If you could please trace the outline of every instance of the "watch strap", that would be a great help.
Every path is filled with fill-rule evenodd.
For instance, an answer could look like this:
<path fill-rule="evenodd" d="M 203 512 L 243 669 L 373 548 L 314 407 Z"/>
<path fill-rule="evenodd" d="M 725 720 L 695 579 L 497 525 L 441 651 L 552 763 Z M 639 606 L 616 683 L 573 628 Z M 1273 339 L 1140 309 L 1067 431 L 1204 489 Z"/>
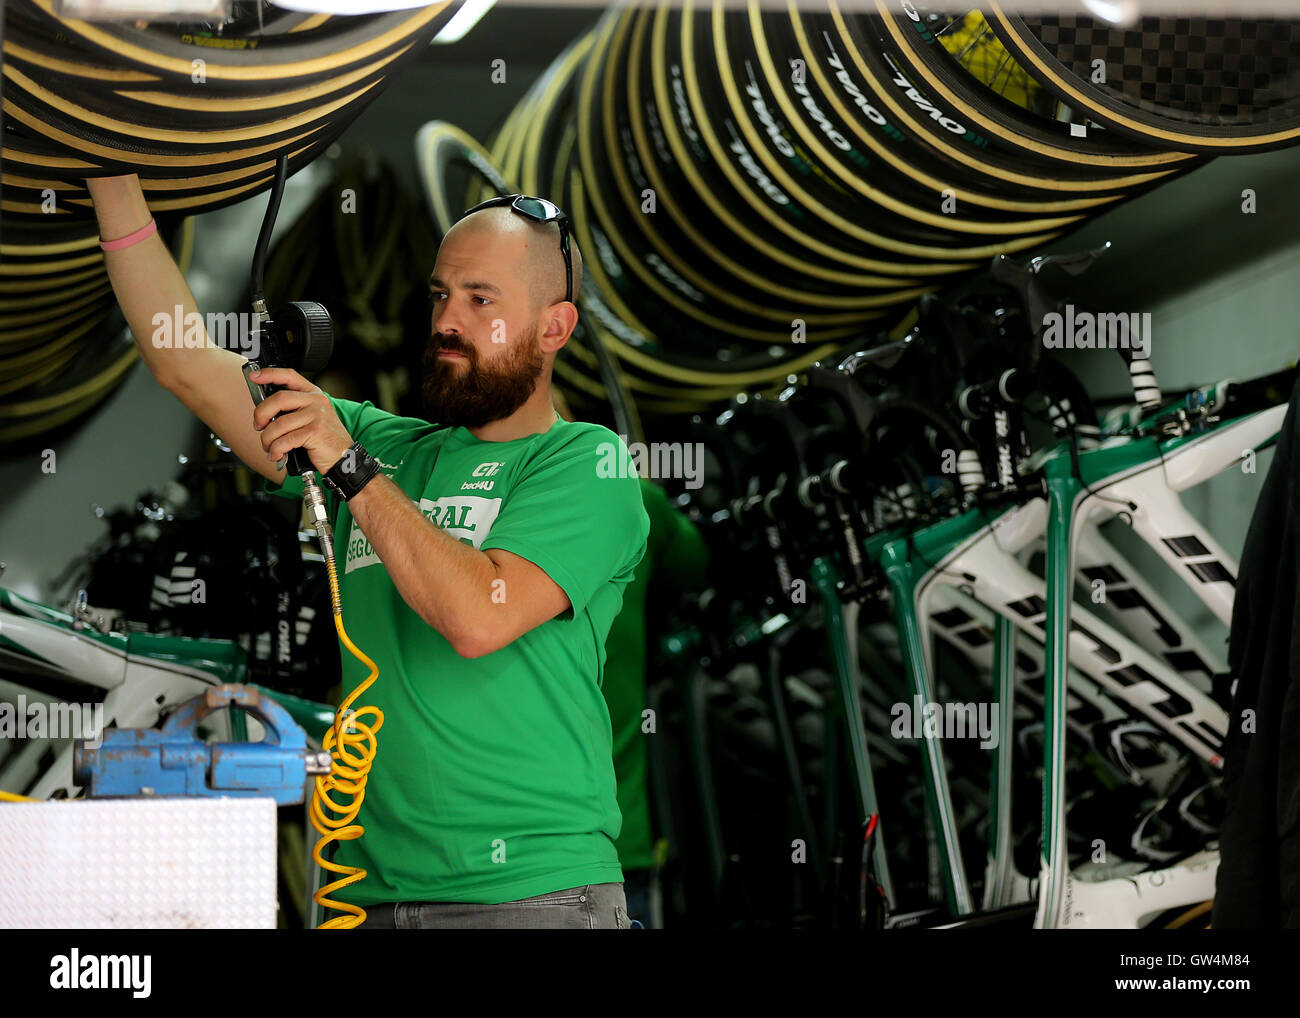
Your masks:
<path fill-rule="evenodd" d="M 348 501 L 361 491 L 364 487 L 380 470 L 380 463 L 370 455 L 357 440 L 324 475 L 324 480 L 343 501 Z"/>

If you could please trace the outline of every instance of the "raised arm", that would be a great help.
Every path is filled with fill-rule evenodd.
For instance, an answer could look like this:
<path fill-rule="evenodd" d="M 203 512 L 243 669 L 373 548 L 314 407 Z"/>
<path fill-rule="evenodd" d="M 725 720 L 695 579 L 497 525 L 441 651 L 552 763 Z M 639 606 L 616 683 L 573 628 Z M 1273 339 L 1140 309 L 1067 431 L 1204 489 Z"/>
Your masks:
<path fill-rule="evenodd" d="M 198 313 L 196 302 L 182 273 L 160 236 L 156 233 L 128 247 L 105 252 L 104 257 L 114 291 L 144 361 L 156 380 L 196 414 L 250 469 L 279 483 L 286 474 L 268 460 L 253 424 L 253 404 L 240 368 L 245 359 L 237 352 L 206 344 L 203 348 L 161 347 L 153 343 L 156 314 L 180 315 L 171 325 L 174 335 L 181 336 L 189 315 Z M 151 215 L 136 174 L 87 180 L 102 240 L 110 241 L 126 237 L 147 224 Z M 211 343 L 204 329 L 205 343 Z"/>

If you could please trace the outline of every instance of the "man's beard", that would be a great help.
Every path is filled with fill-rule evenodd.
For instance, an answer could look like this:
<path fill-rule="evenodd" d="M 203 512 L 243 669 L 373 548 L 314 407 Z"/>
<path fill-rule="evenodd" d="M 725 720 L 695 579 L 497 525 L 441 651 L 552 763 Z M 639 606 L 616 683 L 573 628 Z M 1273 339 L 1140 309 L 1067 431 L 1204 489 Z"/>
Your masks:
<path fill-rule="evenodd" d="M 543 365 L 543 357 L 536 343 L 538 331 L 536 324 L 523 332 L 503 361 L 481 366 L 476 347 L 453 335 L 435 333 L 424 354 L 423 402 L 428 419 L 433 423 L 474 428 L 509 416 L 521 407 L 535 391 Z M 440 349 L 464 354 L 467 364 L 461 369 L 457 360 L 437 358 Z"/>

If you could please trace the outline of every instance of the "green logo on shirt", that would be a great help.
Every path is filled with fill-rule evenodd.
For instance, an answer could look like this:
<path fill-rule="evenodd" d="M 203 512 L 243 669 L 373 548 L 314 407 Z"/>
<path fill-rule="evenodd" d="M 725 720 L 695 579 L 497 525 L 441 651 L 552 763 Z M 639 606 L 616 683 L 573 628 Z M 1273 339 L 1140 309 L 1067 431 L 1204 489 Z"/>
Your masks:
<path fill-rule="evenodd" d="M 420 511 L 435 525 L 452 537 L 478 549 L 488 535 L 500 511 L 502 499 L 476 496 L 448 496 L 437 499 L 423 498 L 416 504 Z M 349 536 L 344 572 L 349 573 L 355 569 L 380 563 L 380 557 L 353 521 L 354 532 Z"/>
<path fill-rule="evenodd" d="M 431 522 L 446 529 L 460 529 L 473 532 L 477 526 L 466 521 L 472 507 L 468 505 L 458 506 L 454 505 L 436 506 L 425 512 Z M 458 507 L 460 512 L 459 518 L 455 517 Z"/>

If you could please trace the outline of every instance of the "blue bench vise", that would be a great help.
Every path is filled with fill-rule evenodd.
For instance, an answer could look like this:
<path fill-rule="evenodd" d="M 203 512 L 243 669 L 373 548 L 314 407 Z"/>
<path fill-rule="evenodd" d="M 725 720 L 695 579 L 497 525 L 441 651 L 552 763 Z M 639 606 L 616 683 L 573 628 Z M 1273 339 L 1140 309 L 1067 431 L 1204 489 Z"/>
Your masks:
<path fill-rule="evenodd" d="M 84 788 L 86 797 L 137 796 L 262 797 L 274 799 L 280 806 L 302 803 L 307 777 L 331 772 L 330 753 L 308 749 L 306 735 L 281 705 L 249 685 L 226 684 L 214 686 L 175 710 L 160 729 L 107 729 L 95 740 L 74 741 L 74 782 Z M 198 735 L 198 723 L 214 711 L 225 707 L 242 709 L 257 719 L 267 731 L 262 742 L 205 743 Z"/>

